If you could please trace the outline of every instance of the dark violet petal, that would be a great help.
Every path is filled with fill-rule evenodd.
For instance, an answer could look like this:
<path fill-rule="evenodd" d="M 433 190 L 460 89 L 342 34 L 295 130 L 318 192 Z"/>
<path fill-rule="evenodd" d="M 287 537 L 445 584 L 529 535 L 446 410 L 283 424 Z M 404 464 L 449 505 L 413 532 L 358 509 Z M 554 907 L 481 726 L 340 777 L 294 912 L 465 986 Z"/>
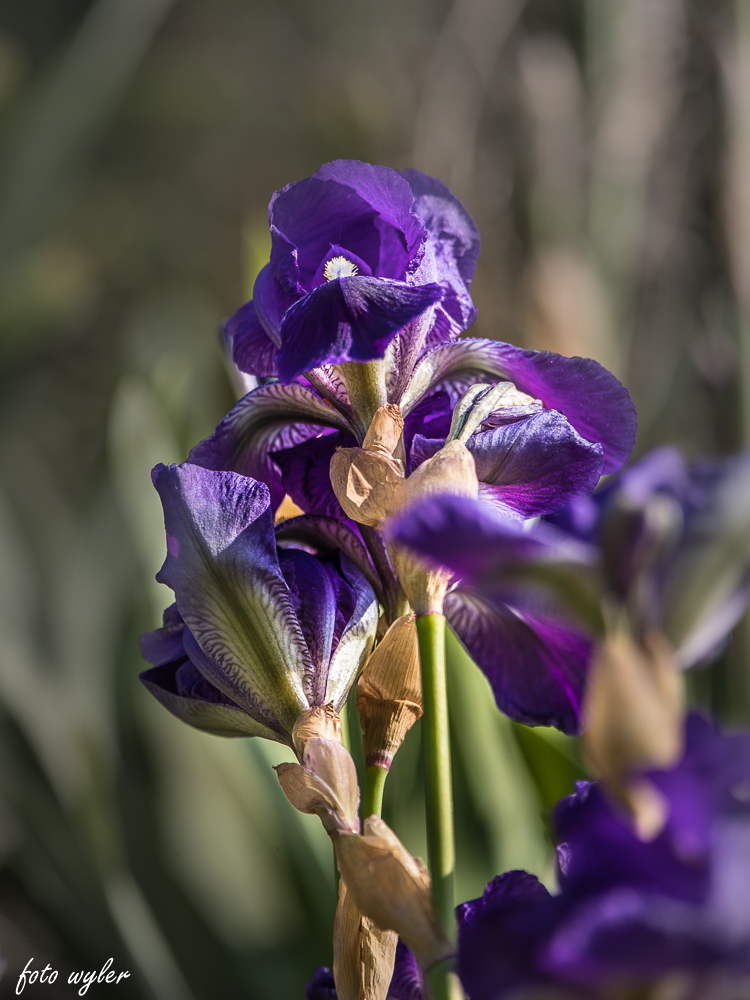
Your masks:
<path fill-rule="evenodd" d="M 288 544 L 299 545 L 311 548 L 321 555 L 338 548 L 353 562 L 370 584 L 378 597 L 382 601 L 380 580 L 355 522 L 317 515 L 304 514 L 298 517 L 285 520 L 278 523 L 275 530 L 278 543 L 283 547 Z"/>
<path fill-rule="evenodd" d="M 510 380 L 522 391 L 543 401 L 547 408 L 561 411 L 584 439 L 602 445 L 604 456 L 603 472 L 610 473 L 622 467 L 632 452 L 636 431 L 636 415 L 629 393 L 614 376 L 592 359 L 564 357 L 550 352 L 525 350 L 508 344 L 476 338 L 467 338 L 439 346 L 422 357 L 402 401 L 402 408 L 407 414 L 419 400 L 443 384 L 455 383 L 466 388 L 473 382 L 487 381 L 487 376 Z"/>
<path fill-rule="evenodd" d="M 350 277 L 329 281 L 320 286 L 289 309 L 282 324 L 282 344 L 277 357 L 277 366 L 282 380 L 290 381 L 302 373 L 324 364 L 336 364 L 348 361 L 366 361 L 382 357 L 386 348 L 397 332 L 408 322 L 429 308 L 442 294 L 441 286 L 434 284 L 419 286 L 372 277 Z"/>
<path fill-rule="evenodd" d="M 328 669 L 326 685 L 320 704 L 333 702 L 336 710 L 340 712 L 353 684 L 363 668 L 370 653 L 375 636 L 380 612 L 376 596 L 366 574 L 343 552 L 332 552 L 320 561 L 330 575 L 336 590 L 337 614 L 332 645 L 333 651 Z"/>
<path fill-rule="evenodd" d="M 512 719 L 530 725 L 550 725 L 570 734 L 579 733 L 585 681 L 593 645 L 592 638 L 569 622 L 511 607 L 499 601 L 492 602 L 473 593 L 457 590 L 447 595 L 444 606 L 446 617 L 472 657 L 488 678 L 498 707 Z"/>
<path fill-rule="evenodd" d="M 456 907 L 456 914 L 460 934 L 487 908 L 497 904 L 512 903 L 522 900 L 536 900 L 549 898 L 549 892 L 536 876 L 521 870 L 513 870 L 494 877 L 487 885 L 482 897 L 463 903 Z"/>
<path fill-rule="evenodd" d="M 201 649 L 226 680 L 225 692 L 238 702 L 245 693 L 251 709 L 260 701 L 289 732 L 300 712 L 310 706 L 304 693 L 303 678 L 313 667 L 278 562 L 267 486 L 231 472 L 215 472 L 187 463 L 181 466 L 157 466 L 152 474 L 164 508 L 168 555 L 157 579 L 173 588 L 181 615 Z M 211 680 L 221 687 L 217 677 Z"/>
<path fill-rule="evenodd" d="M 272 262 L 262 268 L 255 281 L 253 288 L 253 301 L 255 305 L 256 318 L 276 347 L 280 343 L 281 333 L 281 324 L 286 311 L 304 294 L 304 290 L 300 288 L 295 291 L 285 288 L 275 275 Z"/>
<path fill-rule="evenodd" d="M 226 331 L 231 339 L 233 361 L 241 371 L 257 377 L 277 376 L 275 361 L 276 346 L 269 337 L 257 316 L 254 302 L 251 300 L 239 309 L 226 323 Z"/>
<path fill-rule="evenodd" d="M 415 957 L 408 947 L 399 939 L 397 946 L 393 974 L 388 993 L 388 1000 L 426 1000 L 426 985 L 424 975 Z"/>
<path fill-rule="evenodd" d="M 271 457 L 281 471 L 281 480 L 284 490 L 305 513 L 346 520 L 345 515 L 331 485 L 330 462 L 337 447 L 356 447 L 357 442 L 353 435 L 341 433 L 320 435 L 291 448 L 272 452 Z"/>
<path fill-rule="evenodd" d="M 404 442 L 408 457 L 410 453 L 412 441 L 417 434 L 426 438 L 445 440 L 450 429 L 452 414 L 452 408 L 448 395 L 442 391 L 422 400 L 409 414 L 404 420 Z M 415 463 L 411 462 L 411 468 L 415 467 Z"/>
<path fill-rule="evenodd" d="M 413 169 L 400 172 L 408 182 L 414 197 L 413 210 L 421 220 L 428 233 L 424 257 L 414 276 L 415 281 L 437 281 L 444 287 L 446 294 L 436 309 L 436 325 L 444 324 L 443 337 L 456 336 L 469 327 L 476 317 L 476 310 L 468 292 L 480 247 L 479 234 L 473 220 L 459 200 L 438 180 Z"/>
<path fill-rule="evenodd" d="M 331 972 L 327 967 L 321 966 L 315 972 L 311 980 L 306 987 L 305 1000 L 337 1000 L 337 994 L 334 979 Z"/>
<path fill-rule="evenodd" d="M 311 289 L 316 287 L 328 280 L 325 274 L 326 267 L 328 263 L 338 257 L 343 257 L 356 268 L 355 274 L 368 276 L 372 276 L 372 270 L 368 264 L 349 250 L 336 244 L 332 244 L 329 250 L 321 260 L 316 273 L 311 284 Z"/>
<path fill-rule="evenodd" d="M 269 452 L 290 447 L 319 434 L 328 427 L 349 431 L 345 417 L 314 390 L 297 384 L 283 385 L 277 383 L 259 387 L 246 395 L 219 424 L 214 434 L 197 445 L 190 453 L 189 462 L 216 471 L 232 471 L 266 483 L 271 493 L 272 504 L 275 509 L 284 497 L 284 491 L 277 468 L 269 457 Z"/>
<path fill-rule="evenodd" d="M 351 160 L 339 160 L 324 165 L 311 177 L 289 185 L 274 194 L 269 207 L 270 222 L 297 246 L 301 283 L 308 289 L 321 260 L 332 243 L 346 247 L 369 265 L 374 274 L 385 277 L 401 278 L 421 249 L 425 234 L 420 222 L 411 212 L 412 195 L 408 185 L 394 170 Z"/>
<path fill-rule="evenodd" d="M 588 564 L 595 560 L 596 554 L 593 548 L 547 525 L 540 524 L 532 531 L 524 530 L 519 522 L 500 515 L 487 503 L 445 494 L 431 498 L 415 505 L 390 523 L 388 536 L 429 560 L 447 567 L 463 580 L 473 586 L 489 586 L 495 589 L 502 583 L 505 570 L 520 563 L 548 561 Z"/>
<path fill-rule="evenodd" d="M 528 996 L 546 996 L 545 989 L 554 985 L 554 981 L 539 966 L 538 954 L 558 922 L 561 908 L 558 900 L 540 893 L 535 893 L 523 898 L 498 899 L 494 905 L 480 908 L 459 930 L 458 972 L 463 985 L 471 1000 L 519 1000 Z M 507 873 L 514 877 L 520 873 Z"/>
<path fill-rule="evenodd" d="M 151 632 L 144 633 L 139 640 L 142 655 L 146 661 L 158 667 L 183 658 L 184 654 L 183 643 L 184 624 L 174 603 L 164 613 L 164 624 L 162 628 Z"/>
<path fill-rule="evenodd" d="M 152 668 L 140 674 L 140 679 L 144 685 L 168 711 L 182 721 L 202 731 L 225 737 L 242 737 L 259 736 L 284 743 L 279 733 L 257 722 L 204 680 L 191 663 L 186 662 L 178 667 L 173 664 Z M 193 683 L 179 681 L 177 675 L 181 672 L 189 674 Z"/>
<path fill-rule="evenodd" d="M 495 500 L 524 518 L 550 513 L 561 508 L 573 497 L 590 494 L 597 484 L 602 470 L 602 447 L 584 439 L 574 430 L 563 415 L 556 411 L 543 411 L 525 420 L 473 434 L 466 445 L 474 456 L 479 480 L 492 488 L 488 491 Z"/>

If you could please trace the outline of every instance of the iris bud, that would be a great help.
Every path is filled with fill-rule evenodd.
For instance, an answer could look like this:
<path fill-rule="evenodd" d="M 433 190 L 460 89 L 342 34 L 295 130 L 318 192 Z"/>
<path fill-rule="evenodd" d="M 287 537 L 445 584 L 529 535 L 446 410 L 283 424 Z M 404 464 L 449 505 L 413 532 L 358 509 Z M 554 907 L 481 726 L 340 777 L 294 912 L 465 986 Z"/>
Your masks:
<path fill-rule="evenodd" d="M 389 769 L 394 755 L 401 745 L 408 731 L 422 714 L 422 698 L 418 641 L 414 614 L 408 614 L 399 618 L 391 625 L 368 662 L 358 684 L 357 695 L 357 707 L 364 735 L 365 765 Z"/>

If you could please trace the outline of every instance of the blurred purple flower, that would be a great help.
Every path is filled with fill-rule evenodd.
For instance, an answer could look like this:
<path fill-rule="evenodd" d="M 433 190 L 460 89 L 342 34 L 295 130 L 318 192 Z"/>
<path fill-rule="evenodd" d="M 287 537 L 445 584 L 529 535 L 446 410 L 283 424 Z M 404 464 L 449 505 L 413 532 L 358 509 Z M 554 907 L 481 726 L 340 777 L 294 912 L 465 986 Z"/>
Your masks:
<path fill-rule="evenodd" d="M 675 647 L 678 661 L 683 668 L 715 657 L 747 607 L 750 584 L 750 451 L 733 457 L 706 459 L 688 464 L 677 448 L 663 447 L 650 452 L 591 497 L 575 497 L 565 509 L 545 519 L 581 539 L 597 545 L 601 552 L 604 586 L 628 606 L 637 627 L 663 628 Z"/>
<path fill-rule="evenodd" d="M 674 769 L 648 775 L 670 804 L 669 820 L 657 839 L 642 842 L 597 785 L 581 783 L 576 794 L 559 802 L 556 813 L 560 894 L 552 897 L 533 875 L 512 871 L 491 882 L 483 898 L 464 905 L 465 917 L 459 931 L 459 973 L 472 1000 L 500 1000 L 545 992 L 601 1000 L 670 982 L 680 1000 L 746 997 L 750 981 L 750 744 L 750 734 L 723 737 L 705 720 L 693 715 L 687 722 L 686 752 Z"/>
<path fill-rule="evenodd" d="M 519 522 L 503 516 L 486 503 L 450 496 L 441 496 L 422 502 L 392 522 L 388 537 L 434 564 L 445 566 L 455 574 L 456 583 L 446 596 L 444 607 L 447 620 L 490 682 L 499 708 L 514 720 L 533 725 L 552 725 L 568 733 L 579 732 L 586 675 L 594 638 L 574 620 L 563 604 L 526 576 L 526 568 L 570 563 L 587 569 L 596 559 L 596 549 L 547 525 L 527 532 Z"/>
<path fill-rule="evenodd" d="M 223 736 L 262 736 L 292 745 L 291 732 L 297 717 L 308 708 L 332 703 L 339 712 L 371 647 L 378 616 L 377 600 L 368 581 L 346 555 L 335 550 L 321 559 L 297 548 L 277 549 L 267 486 L 231 472 L 212 472 L 187 463 L 180 466 L 157 466 L 152 475 L 164 508 L 168 555 L 157 579 L 173 589 L 177 602 L 164 612 L 164 627 L 141 637 L 142 655 L 155 666 L 141 675 L 142 682 L 174 715 L 196 727 Z"/>

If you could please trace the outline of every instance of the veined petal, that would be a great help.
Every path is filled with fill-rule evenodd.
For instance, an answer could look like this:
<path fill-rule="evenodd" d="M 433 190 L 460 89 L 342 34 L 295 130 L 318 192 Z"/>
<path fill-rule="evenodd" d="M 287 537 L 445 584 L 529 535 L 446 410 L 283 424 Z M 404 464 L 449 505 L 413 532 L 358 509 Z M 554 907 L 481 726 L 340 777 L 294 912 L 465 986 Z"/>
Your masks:
<path fill-rule="evenodd" d="M 281 733 L 256 721 L 236 705 L 215 690 L 216 698 L 210 700 L 195 694 L 188 696 L 180 693 L 176 674 L 187 667 L 198 673 L 186 657 L 183 665 L 169 664 L 152 668 L 140 674 L 140 679 L 144 685 L 168 711 L 182 721 L 204 732 L 223 737 L 248 737 L 257 736 L 284 743 L 288 742 Z"/>
<path fill-rule="evenodd" d="M 446 595 L 444 607 L 446 618 L 472 657 L 489 679 L 498 708 L 511 718 L 528 725 L 550 725 L 572 735 L 580 730 L 582 703 L 586 677 L 593 644 L 591 637 L 568 622 L 518 609 L 473 593 L 457 590 Z"/>
<path fill-rule="evenodd" d="M 597 485 L 602 469 L 602 447 L 581 437 L 558 411 L 544 411 L 527 419 L 473 435 L 466 444 L 475 459 L 478 479 L 489 487 L 486 491 L 495 501 L 524 518 L 550 513 L 564 507 L 573 497 L 589 495 Z"/>
<path fill-rule="evenodd" d="M 317 435 L 328 427 L 346 431 L 351 430 L 344 416 L 321 398 L 314 390 L 297 384 L 285 385 L 276 383 L 260 387 L 247 394 L 220 423 L 213 434 L 193 448 L 189 457 L 190 463 L 215 471 L 231 471 L 265 482 L 269 488 L 274 509 L 282 501 L 284 491 L 278 471 L 269 456 L 269 452 L 290 447 Z"/>
<path fill-rule="evenodd" d="M 605 473 L 616 471 L 625 464 L 635 443 L 636 415 L 629 393 L 615 377 L 595 361 L 577 357 L 569 358 L 548 352 L 525 350 L 508 344 L 476 338 L 467 338 L 438 346 L 422 356 L 401 402 L 402 412 L 406 415 L 426 395 L 445 382 L 463 390 L 478 381 L 486 381 L 488 376 L 510 380 L 522 391 L 543 401 L 547 408 L 561 411 L 576 430 L 587 440 L 602 445 Z"/>
<path fill-rule="evenodd" d="M 321 555 L 338 547 L 354 564 L 367 580 L 382 603 L 380 580 L 368 551 L 359 532 L 359 527 L 352 521 L 316 515 L 304 515 L 279 522 L 276 526 L 276 535 L 278 543 L 282 546 L 288 542 L 313 548 Z"/>
<path fill-rule="evenodd" d="M 309 707 L 302 679 L 313 666 L 277 559 L 268 487 L 231 472 L 215 472 L 187 463 L 181 466 L 157 466 L 152 477 L 163 502 L 169 553 L 157 579 L 174 589 L 181 615 L 202 650 L 239 691 L 268 706 L 277 720 L 290 731 L 299 713 Z"/>
<path fill-rule="evenodd" d="M 402 282 L 373 277 L 347 277 L 326 282 L 287 310 L 282 326 L 282 345 L 276 358 L 281 379 L 290 381 L 301 373 L 322 365 L 353 361 L 367 361 L 382 357 L 388 345 L 398 331 L 442 296 L 442 290 L 438 284 L 412 286 Z"/>

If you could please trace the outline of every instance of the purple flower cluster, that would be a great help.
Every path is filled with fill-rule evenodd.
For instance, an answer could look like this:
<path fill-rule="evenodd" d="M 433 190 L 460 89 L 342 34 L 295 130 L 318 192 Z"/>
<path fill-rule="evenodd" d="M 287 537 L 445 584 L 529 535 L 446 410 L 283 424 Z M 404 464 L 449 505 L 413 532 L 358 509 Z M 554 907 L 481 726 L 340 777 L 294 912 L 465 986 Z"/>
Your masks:
<path fill-rule="evenodd" d="M 672 449 L 661 449 L 621 473 L 635 444 L 636 416 L 628 391 L 598 363 L 462 335 L 476 318 L 470 287 L 479 248 L 477 228 L 461 203 L 437 179 L 339 159 L 275 193 L 268 208 L 272 250 L 248 301 L 226 323 L 225 334 L 238 370 L 255 385 L 180 466 L 157 466 L 152 476 L 164 508 L 168 555 L 158 578 L 175 592 L 161 628 L 142 637 L 145 687 L 175 716 L 200 729 L 221 736 L 259 736 L 289 744 L 308 765 L 294 769 L 308 812 L 337 795 L 299 747 L 297 726 L 311 711 L 334 716 L 345 704 L 378 636 L 408 610 L 405 567 L 446 580 L 439 609 L 489 680 L 500 710 L 519 722 L 581 732 L 591 657 L 603 638 L 602 596 L 626 617 L 636 642 L 652 629 L 667 637 L 682 668 L 712 657 L 744 611 L 750 587 L 749 457 L 689 465 Z M 695 716 L 688 722 L 686 754 L 675 768 L 646 775 L 665 804 L 666 820 L 653 840 L 643 841 L 600 786 L 586 784 L 556 808 L 560 893 L 551 896 L 533 875 L 512 871 L 493 880 L 482 898 L 459 906 L 459 972 L 472 1000 L 526 995 L 601 999 L 649 996 L 666 983 L 678 1000 L 750 996 L 750 736 L 723 737 Z M 404 944 L 399 942 L 390 1000 L 423 1000 L 424 974 Z M 434 482 L 419 496 L 406 486 L 426 482 L 431 463 L 451 453 L 473 469 L 458 491 Z M 386 469 L 393 495 L 370 517 L 357 508 L 380 484 L 367 469 Z M 308 1000 L 331 1000 L 337 995 L 331 974 L 321 967 L 307 989 Z M 378 416 L 398 428 L 394 448 L 368 435 Z M 345 493 L 330 469 L 346 455 L 352 457 Z M 304 512 L 286 521 L 274 517 L 286 496 Z M 600 476 L 618 472 L 597 492 Z"/>
<path fill-rule="evenodd" d="M 560 894 L 554 895 L 526 872 L 509 872 L 490 883 L 483 897 L 461 907 L 459 970 L 471 1000 L 494 1000 L 527 994 L 607 1000 L 616 996 L 656 995 L 645 991 L 660 985 L 681 999 L 741 998 L 748 995 L 750 979 L 750 735 L 722 736 L 704 719 L 694 715 L 688 719 L 685 757 L 671 770 L 648 775 L 670 806 L 664 830 L 651 842 L 643 842 L 600 787 L 582 782 L 575 794 L 559 803 L 555 813 Z"/>

